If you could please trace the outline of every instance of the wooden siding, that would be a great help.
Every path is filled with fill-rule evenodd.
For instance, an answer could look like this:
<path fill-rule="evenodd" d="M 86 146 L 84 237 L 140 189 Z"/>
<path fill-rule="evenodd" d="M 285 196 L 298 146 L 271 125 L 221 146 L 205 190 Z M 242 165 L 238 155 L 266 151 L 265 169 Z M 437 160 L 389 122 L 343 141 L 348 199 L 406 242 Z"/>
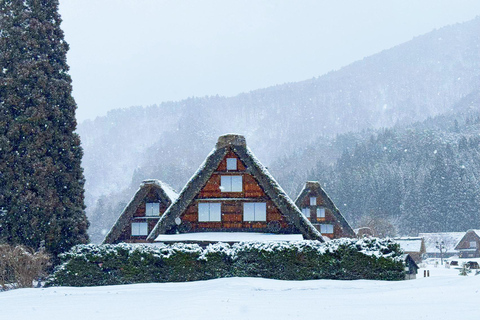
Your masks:
<path fill-rule="evenodd" d="M 128 224 L 122 229 L 122 232 L 117 241 L 117 242 L 138 243 L 145 243 L 147 236 L 155 226 L 160 218 L 167 209 L 169 204 L 165 201 L 161 201 L 157 195 L 156 191 L 153 189 L 151 189 L 140 204 L 136 209 L 134 214 L 132 218 Z M 143 236 L 131 236 L 131 224 L 135 222 L 147 222 L 148 224 L 147 235 Z M 150 203 L 155 202 L 160 203 L 160 213 L 158 217 L 154 217 L 152 216 L 146 217 L 145 213 L 146 209 L 146 203 Z"/>
<path fill-rule="evenodd" d="M 341 225 L 336 218 L 332 211 L 334 209 L 327 206 L 324 198 L 314 190 L 310 190 L 300 201 L 301 205 L 299 209 L 301 210 L 304 208 L 310 208 L 310 217 L 306 217 L 314 226 L 317 230 L 321 231 L 321 224 L 329 224 L 333 225 L 333 233 L 322 233 L 322 235 L 331 239 L 336 239 L 350 236 L 344 232 Z M 317 208 L 321 208 L 325 208 L 325 217 L 317 217 L 316 212 Z M 316 200 L 316 205 L 310 205 L 310 198 L 315 196 Z"/>
<path fill-rule="evenodd" d="M 455 249 L 459 250 L 459 257 L 462 258 L 475 258 L 480 257 L 480 239 L 474 231 L 468 231 L 465 235 L 461 240 Z M 475 241 L 476 243 L 476 250 L 466 250 L 468 249 L 472 249 L 470 246 L 470 242 L 472 242 Z"/>

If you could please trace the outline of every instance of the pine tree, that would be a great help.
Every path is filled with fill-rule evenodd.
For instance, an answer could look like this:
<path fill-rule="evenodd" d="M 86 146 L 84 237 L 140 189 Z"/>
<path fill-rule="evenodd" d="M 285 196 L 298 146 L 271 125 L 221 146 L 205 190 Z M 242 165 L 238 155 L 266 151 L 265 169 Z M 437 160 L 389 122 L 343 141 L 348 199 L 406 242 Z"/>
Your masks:
<path fill-rule="evenodd" d="M 48 251 L 54 254 L 61 253 L 76 244 L 88 242 L 88 236 L 86 232 L 88 225 L 84 209 L 84 182 L 83 171 L 80 165 L 82 154 L 79 137 L 74 131 L 76 127 L 75 113 L 76 105 L 72 95 L 71 79 L 67 72 L 66 54 L 69 46 L 64 40 L 63 32 L 60 28 L 61 19 L 58 13 L 58 0 L 0 0 L 0 210 L 0 241 L 37 247 L 43 242 Z"/>

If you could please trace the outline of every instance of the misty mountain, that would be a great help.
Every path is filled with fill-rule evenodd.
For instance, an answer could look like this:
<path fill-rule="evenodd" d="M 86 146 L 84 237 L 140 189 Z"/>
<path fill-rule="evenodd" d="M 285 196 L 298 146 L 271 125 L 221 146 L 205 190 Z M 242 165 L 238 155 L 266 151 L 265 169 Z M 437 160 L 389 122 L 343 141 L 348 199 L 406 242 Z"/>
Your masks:
<path fill-rule="evenodd" d="M 219 135 L 234 131 L 246 136 L 248 144 L 262 162 L 268 165 L 294 154 L 305 154 L 296 170 L 306 172 L 319 162 L 331 166 L 342 154 L 342 150 L 356 143 L 355 139 L 342 138 L 338 135 L 353 132 L 351 136 L 361 140 L 371 129 L 405 125 L 447 112 L 455 112 L 459 101 L 480 86 L 480 17 L 469 22 L 444 27 L 320 77 L 300 82 L 284 84 L 240 94 L 234 97 L 218 97 L 191 98 L 177 102 L 168 102 L 148 107 L 136 107 L 111 111 L 106 116 L 83 122 L 78 127 L 85 153 L 83 163 L 85 169 L 88 213 L 93 227 L 100 219 L 93 213 L 96 202 L 102 195 L 126 202 L 141 180 L 148 178 L 160 178 L 180 190 L 213 147 Z M 305 153 L 305 148 L 310 148 L 313 152 Z"/>

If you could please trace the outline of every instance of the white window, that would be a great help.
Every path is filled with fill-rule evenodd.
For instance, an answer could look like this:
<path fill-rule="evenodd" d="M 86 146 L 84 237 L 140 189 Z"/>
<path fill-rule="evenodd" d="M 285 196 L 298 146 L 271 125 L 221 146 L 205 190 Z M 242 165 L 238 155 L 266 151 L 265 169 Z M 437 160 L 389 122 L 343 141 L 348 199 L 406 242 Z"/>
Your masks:
<path fill-rule="evenodd" d="M 328 234 L 332 234 L 333 232 L 333 225 L 331 224 L 324 224 L 320 225 L 321 227 L 321 228 L 320 232 L 323 233 Z"/>
<path fill-rule="evenodd" d="M 148 227 L 147 222 L 133 222 L 131 225 L 131 235 L 134 236 L 144 236 L 148 235 Z"/>
<path fill-rule="evenodd" d="M 145 215 L 148 216 L 159 216 L 160 210 L 160 204 L 158 203 L 146 203 L 146 211 Z"/>
<path fill-rule="evenodd" d="M 316 197 L 310 197 L 310 205 L 313 206 L 317 204 L 317 200 Z"/>
<path fill-rule="evenodd" d="M 302 211 L 303 215 L 307 217 L 308 218 L 310 218 L 310 208 L 303 208 Z"/>
<path fill-rule="evenodd" d="M 266 221 L 266 203 L 262 202 L 254 203 L 248 202 L 243 204 L 243 220 L 246 221 Z"/>
<path fill-rule="evenodd" d="M 470 248 L 476 248 L 477 246 L 477 245 L 476 241 L 470 241 Z"/>
<path fill-rule="evenodd" d="M 198 221 L 201 222 L 220 222 L 221 220 L 221 203 L 199 203 L 198 206 Z"/>
<path fill-rule="evenodd" d="M 317 208 L 317 218 L 325 218 L 325 208 L 321 207 Z"/>
<path fill-rule="evenodd" d="M 242 184 L 242 176 L 221 176 L 221 184 L 220 188 L 222 192 L 242 192 L 243 187 Z"/>
<path fill-rule="evenodd" d="M 237 159 L 235 158 L 227 158 L 227 170 L 237 170 Z"/>

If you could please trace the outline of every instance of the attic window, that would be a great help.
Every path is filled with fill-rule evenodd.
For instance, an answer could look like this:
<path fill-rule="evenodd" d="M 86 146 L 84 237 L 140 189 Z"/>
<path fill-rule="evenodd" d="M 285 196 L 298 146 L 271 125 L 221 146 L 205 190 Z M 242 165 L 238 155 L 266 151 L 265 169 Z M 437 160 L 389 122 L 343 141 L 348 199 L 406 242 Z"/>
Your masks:
<path fill-rule="evenodd" d="M 158 203 L 146 203 L 146 210 L 145 215 L 148 216 L 156 216 L 158 217 L 160 213 L 160 204 Z"/>
<path fill-rule="evenodd" d="M 309 219 L 310 217 L 310 208 L 303 208 L 302 210 L 302 214 Z"/>
<path fill-rule="evenodd" d="M 237 170 L 237 159 L 235 158 L 227 158 L 227 170 L 231 171 L 236 170 Z"/>
<path fill-rule="evenodd" d="M 139 222 L 133 222 L 131 225 L 131 235 L 134 236 L 147 236 L 148 234 L 148 227 L 147 222 L 143 222 L 137 223 Z"/>
<path fill-rule="evenodd" d="M 316 197 L 310 197 L 310 205 L 313 206 L 317 205 L 317 201 Z"/>
<path fill-rule="evenodd" d="M 242 176 L 221 176 L 221 184 L 220 188 L 221 192 L 242 192 Z"/>
<path fill-rule="evenodd" d="M 476 241 L 470 241 L 470 248 L 476 248 L 477 246 L 477 245 Z"/>
<path fill-rule="evenodd" d="M 317 209 L 316 216 L 317 214 L 317 218 L 325 218 L 325 208 L 321 207 L 318 207 Z"/>
<path fill-rule="evenodd" d="M 221 220 L 221 203 L 199 203 L 198 206 L 198 221 L 201 222 L 220 222 Z"/>
<path fill-rule="evenodd" d="M 323 235 L 323 233 L 328 234 L 333 234 L 333 229 L 334 229 L 332 224 L 323 224 L 319 226 L 321 227 L 320 231 Z"/>
<path fill-rule="evenodd" d="M 257 202 L 253 203 L 247 202 L 243 204 L 243 221 L 266 221 L 266 203 L 264 202 Z"/>

